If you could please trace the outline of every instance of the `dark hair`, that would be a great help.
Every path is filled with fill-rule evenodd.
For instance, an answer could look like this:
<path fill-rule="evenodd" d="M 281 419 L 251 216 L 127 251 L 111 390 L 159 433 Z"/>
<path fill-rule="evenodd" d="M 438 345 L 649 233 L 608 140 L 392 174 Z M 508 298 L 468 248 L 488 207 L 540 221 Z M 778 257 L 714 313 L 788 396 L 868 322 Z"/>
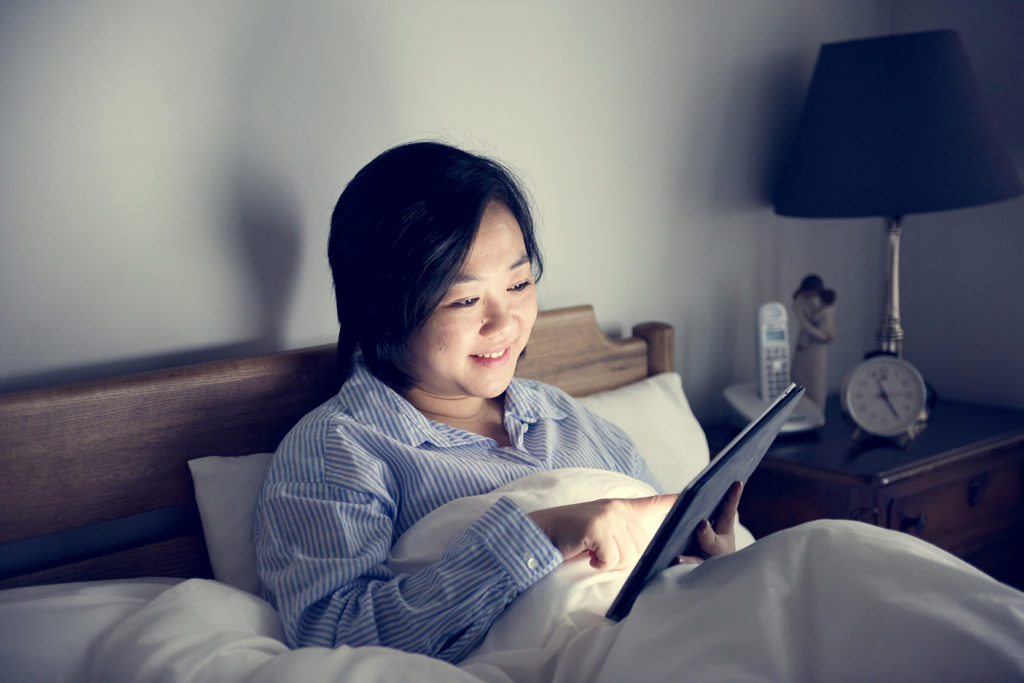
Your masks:
<path fill-rule="evenodd" d="M 353 353 L 360 349 L 369 368 L 378 378 L 398 390 L 412 387 L 409 337 L 425 323 L 455 280 L 469 252 L 486 205 L 495 200 L 505 205 L 518 221 L 535 277 L 540 278 L 543 263 L 534 235 L 534 227 L 526 195 L 511 172 L 497 162 L 438 142 L 415 142 L 388 149 L 362 168 L 343 190 L 332 215 L 328 251 L 333 278 L 339 326 L 338 355 L 340 379 L 343 383 L 351 373 Z"/>

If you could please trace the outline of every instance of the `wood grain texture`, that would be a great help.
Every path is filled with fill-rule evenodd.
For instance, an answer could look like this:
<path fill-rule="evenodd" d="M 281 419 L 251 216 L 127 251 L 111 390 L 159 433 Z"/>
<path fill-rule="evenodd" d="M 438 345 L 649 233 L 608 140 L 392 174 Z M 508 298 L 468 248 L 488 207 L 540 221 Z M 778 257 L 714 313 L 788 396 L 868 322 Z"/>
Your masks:
<path fill-rule="evenodd" d="M 592 306 L 581 306 L 540 313 L 524 355 L 520 360 L 517 371 L 518 376 L 542 380 L 559 387 L 574 396 L 581 396 L 618 387 L 648 376 L 647 342 L 643 339 L 635 337 L 622 340 L 612 340 L 599 328 Z"/>
<path fill-rule="evenodd" d="M 299 417 L 333 393 L 334 352 L 329 346 L 234 361 L 216 362 L 0 397 L 0 505 L 3 511 L 0 542 L 12 541 L 183 503 L 194 498 L 186 461 L 209 455 L 237 455 L 272 450 Z"/>
<path fill-rule="evenodd" d="M 236 456 L 275 450 L 282 437 L 303 415 L 336 392 L 337 383 L 333 344 L 236 360 L 214 362 L 0 396 L 0 543 L 8 543 L 195 501 L 187 460 L 211 455 Z M 611 340 L 600 329 L 591 306 L 541 312 L 517 374 L 550 382 L 577 396 L 618 387 L 672 368 L 672 327 L 663 323 L 638 324 L 635 337 Z M 108 556 L 0 583 L 122 577 L 125 571 L 151 575 L 190 576 L 209 569 L 202 538 L 185 529 L 176 544 L 162 538 L 142 549 L 122 550 Z"/>

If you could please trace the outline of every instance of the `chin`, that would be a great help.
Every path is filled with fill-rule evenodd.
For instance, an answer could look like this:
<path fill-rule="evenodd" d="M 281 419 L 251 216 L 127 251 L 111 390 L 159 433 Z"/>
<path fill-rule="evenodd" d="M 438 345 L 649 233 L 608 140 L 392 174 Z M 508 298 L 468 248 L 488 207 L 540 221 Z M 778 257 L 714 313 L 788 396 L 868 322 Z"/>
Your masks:
<path fill-rule="evenodd" d="M 480 397 L 489 399 L 497 397 L 504 393 L 513 378 L 513 373 L 505 377 L 491 381 L 480 383 L 477 387 L 476 395 Z"/>
<path fill-rule="evenodd" d="M 510 383 L 511 379 L 509 381 L 499 384 L 490 384 L 486 387 L 481 388 L 477 395 L 482 398 L 488 399 L 492 399 L 502 395 L 505 391 Z"/>

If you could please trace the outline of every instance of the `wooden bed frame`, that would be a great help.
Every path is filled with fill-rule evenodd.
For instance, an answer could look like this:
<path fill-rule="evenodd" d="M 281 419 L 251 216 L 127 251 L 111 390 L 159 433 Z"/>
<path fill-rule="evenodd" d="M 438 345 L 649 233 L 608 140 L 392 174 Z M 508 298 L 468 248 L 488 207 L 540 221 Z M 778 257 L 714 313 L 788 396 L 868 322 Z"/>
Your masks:
<path fill-rule="evenodd" d="M 0 588 L 67 581 L 153 576 L 212 577 L 186 461 L 210 455 L 233 456 L 272 451 L 297 419 L 336 392 L 333 344 L 236 360 L 213 362 L 0 396 Z M 517 375 L 549 381 L 576 396 L 612 389 L 673 368 L 674 328 L 662 322 L 636 325 L 630 338 L 613 341 L 602 332 L 590 305 L 541 312 Z"/>

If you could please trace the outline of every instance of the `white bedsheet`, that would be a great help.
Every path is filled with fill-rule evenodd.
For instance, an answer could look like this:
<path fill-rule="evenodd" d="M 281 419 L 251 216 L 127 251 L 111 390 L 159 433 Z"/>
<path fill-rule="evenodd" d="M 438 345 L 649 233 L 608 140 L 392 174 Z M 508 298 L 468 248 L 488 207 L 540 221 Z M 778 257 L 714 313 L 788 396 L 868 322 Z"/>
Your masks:
<path fill-rule="evenodd" d="M 92 649 L 98 638 L 181 579 L 143 578 L 129 581 L 100 581 L 26 587 L 0 591 L 0 681 L 78 681 L 87 666 Z"/>
<path fill-rule="evenodd" d="M 991 579 L 939 549 L 908 536 L 853 522 L 816 522 L 770 536 L 729 557 L 718 558 L 697 567 L 672 567 L 649 585 L 625 621 L 615 624 L 600 617 L 626 573 L 600 575 L 581 562 L 566 564 L 521 597 L 496 624 L 478 650 L 458 667 L 429 658 L 382 648 L 306 648 L 290 652 L 282 643 L 278 618 L 267 602 L 216 581 L 189 580 L 141 598 L 88 638 L 95 647 L 76 678 L 109 681 L 322 681 L 661 681 L 1024 680 L 1024 595 Z M 396 546 L 394 565 L 427 561 L 438 536 L 454 534 L 487 500 L 464 499 L 427 518 Z M 554 504 L 595 483 L 585 471 L 570 471 L 562 479 L 540 478 L 511 487 L 512 495 Z M 0 668 L 11 653 L 0 643 Z M 59 630 L 61 620 L 51 612 L 50 628 Z M 626 490 L 637 483 L 603 481 Z M 49 642 L 67 643 L 68 637 L 54 636 Z"/>

